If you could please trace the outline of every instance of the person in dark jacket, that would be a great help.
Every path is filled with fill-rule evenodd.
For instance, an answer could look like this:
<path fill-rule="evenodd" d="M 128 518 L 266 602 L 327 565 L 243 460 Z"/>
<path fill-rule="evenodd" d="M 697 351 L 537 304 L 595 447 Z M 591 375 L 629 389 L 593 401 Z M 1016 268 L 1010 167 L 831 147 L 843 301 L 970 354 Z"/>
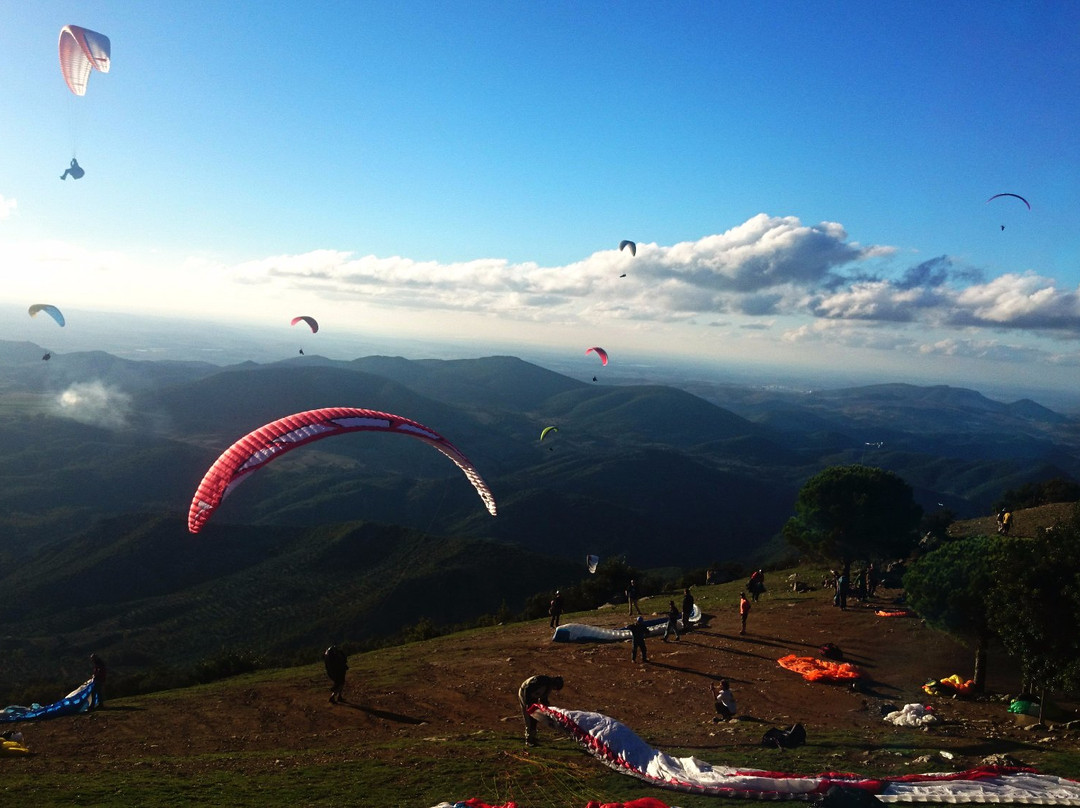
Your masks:
<path fill-rule="evenodd" d="M 691 627 L 690 618 L 693 611 L 695 600 L 688 586 L 684 591 L 684 595 L 682 601 L 682 609 L 683 631 L 685 633 L 689 632 Z"/>
<path fill-rule="evenodd" d="M 678 622 L 680 614 L 673 601 L 669 599 L 668 621 L 665 628 L 662 641 L 667 642 L 670 633 L 674 633 L 676 641 L 682 639 L 678 628 Z"/>
<path fill-rule="evenodd" d="M 322 653 L 326 672 L 332 683 L 331 694 L 329 700 L 332 703 L 345 702 L 343 691 L 345 684 L 346 673 L 348 669 L 347 656 L 337 645 L 331 645 Z"/>
<path fill-rule="evenodd" d="M 563 609 L 563 599 L 559 590 L 556 590 L 555 594 L 550 603 L 549 609 L 550 619 L 549 624 L 551 628 L 556 628 L 560 625 L 560 620 Z"/>
<path fill-rule="evenodd" d="M 526 730 L 525 737 L 527 746 L 537 746 L 536 733 L 538 722 L 529 712 L 529 707 L 534 704 L 549 705 L 551 691 L 560 691 L 564 685 L 564 679 L 560 676 L 534 675 L 520 684 L 518 692 L 518 698 L 522 711 Z"/>
<path fill-rule="evenodd" d="M 95 653 L 91 653 L 90 658 L 92 669 L 93 686 L 96 706 L 104 701 L 104 690 L 106 685 L 107 675 L 107 669 L 104 660 Z"/>
<path fill-rule="evenodd" d="M 640 649 L 643 663 L 647 663 L 647 651 L 645 641 L 648 631 L 647 627 L 642 616 L 638 616 L 637 620 L 626 627 L 630 632 L 633 640 L 632 651 L 632 661 L 636 662 L 638 650 Z"/>

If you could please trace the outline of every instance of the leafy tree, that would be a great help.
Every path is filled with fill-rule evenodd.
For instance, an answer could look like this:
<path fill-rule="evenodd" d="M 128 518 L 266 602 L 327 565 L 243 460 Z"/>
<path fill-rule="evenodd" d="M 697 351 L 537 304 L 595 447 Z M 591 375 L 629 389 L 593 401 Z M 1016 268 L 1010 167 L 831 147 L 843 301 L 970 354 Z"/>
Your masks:
<path fill-rule="evenodd" d="M 1032 539 L 1005 539 L 996 544 L 991 560 L 995 583 L 990 593 L 989 604 L 998 626 L 997 631 L 1005 648 L 1019 659 L 1026 680 L 1044 689 L 1070 689 L 1080 686 L 1080 634 L 1076 628 L 1080 621 L 1080 509 L 1069 520 Z"/>
<path fill-rule="evenodd" d="M 938 509 L 924 514 L 920 522 L 919 531 L 924 537 L 928 536 L 935 545 L 947 539 L 949 526 L 955 521 L 955 513 L 950 509 L 940 506 Z"/>
<path fill-rule="evenodd" d="M 994 573 L 990 562 L 991 548 L 998 540 L 988 537 L 971 537 L 950 542 L 921 557 L 911 565 L 904 577 L 903 582 L 908 604 L 933 627 L 948 632 L 967 644 L 976 646 L 973 679 L 975 688 L 981 692 L 985 687 L 987 648 L 995 630 L 987 603 Z"/>
<path fill-rule="evenodd" d="M 1004 509 L 1024 509 L 1046 504 L 1076 502 L 1080 499 L 1080 483 L 1068 478 L 1057 477 L 1039 482 L 1028 482 L 1014 489 L 1006 490 L 993 505 L 994 512 Z"/>
<path fill-rule="evenodd" d="M 914 502 L 911 487 L 898 476 L 882 469 L 858 465 L 830 467 L 808 480 L 799 491 L 795 507 L 796 513 L 784 526 L 783 535 L 795 547 L 823 558 L 840 560 L 846 576 L 850 577 L 850 563 L 859 558 L 890 557 L 906 557 L 916 545 L 922 509 Z"/>

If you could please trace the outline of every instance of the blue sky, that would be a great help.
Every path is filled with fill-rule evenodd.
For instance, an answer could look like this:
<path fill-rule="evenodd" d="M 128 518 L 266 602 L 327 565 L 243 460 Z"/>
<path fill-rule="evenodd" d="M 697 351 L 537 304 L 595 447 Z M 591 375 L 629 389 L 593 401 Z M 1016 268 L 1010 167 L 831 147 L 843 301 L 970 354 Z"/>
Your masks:
<path fill-rule="evenodd" d="M 0 91 L 0 264 L 5 268 L 1 303 L 52 302 L 69 314 L 65 348 L 92 349 L 78 339 L 79 310 L 138 312 L 277 325 L 298 314 L 314 315 L 330 335 L 358 330 L 403 338 L 471 337 L 501 347 L 527 343 L 574 352 L 604 344 L 615 363 L 644 355 L 694 355 L 726 361 L 868 370 L 883 380 L 1001 382 L 1068 389 L 1080 370 L 1080 5 L 1069 3 L 538 3 L 0 2 L 7 67 Z M 67 22 L 99 31 L 112 38 L 112 72 L 92 75 L 86 97 L 71 96 L 59 75 L 56 41 Z M 47 323 L 17 316 L 0 334 L 41 341 Z M 87 173 L 83 180 L 57 180 L 74 150 Z M 998 191 L 1023 194 L 1033 209 L 1011 198 L 985 201 Z M 638 242 L 637 257 L 617 251 L 622 238 Z"/>

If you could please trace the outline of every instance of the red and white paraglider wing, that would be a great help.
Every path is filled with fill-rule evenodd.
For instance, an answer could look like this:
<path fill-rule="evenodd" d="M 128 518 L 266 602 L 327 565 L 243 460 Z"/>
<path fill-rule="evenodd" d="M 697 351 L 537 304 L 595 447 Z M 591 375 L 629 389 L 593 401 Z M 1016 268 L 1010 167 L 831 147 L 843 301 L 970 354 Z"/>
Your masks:
<path fill-rule="evenodd" d="M 196 491 L 189 509 L 188 530 L 197 534 L 226 495 L 248 475 L 280 455 L 312 441 L 335 435 L 360 431 L 374 431 L 405 434 L 428 443 L 452 460 L 463 472 L 477 491 L 489 512 L 496 516 L 496 504 L 493 494 L 469 460 L 452 444 L 436 432 L 414 421 L 387 413 L 357 408 L 324 408 L 290 415 L 265 425 L 244 436 L 223 452 L 205 474 Z"/>
<path fill-rule="evenodd" d="M 80 96 L 85 95 L 90 74 L 94 70 L 105 73 L 109 72 L 111 64 L 111 45 L 108 36 L 74 25 L 68 25 L 61 29 L 59 40 L 59 58 L 62 75 L 71 92 Z"/>

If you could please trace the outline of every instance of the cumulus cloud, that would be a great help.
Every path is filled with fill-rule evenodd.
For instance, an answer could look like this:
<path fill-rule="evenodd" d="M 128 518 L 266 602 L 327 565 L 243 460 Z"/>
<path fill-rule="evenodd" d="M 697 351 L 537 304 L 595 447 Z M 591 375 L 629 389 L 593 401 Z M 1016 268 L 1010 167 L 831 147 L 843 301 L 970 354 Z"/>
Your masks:
<path fill-rule="evenodd" d="M 977 325 L 1035 329 L 1077 329 L 1080 325 L 1080 294 L 1075 290 L 1058 290 L 1053 280 L 1030 273 L 1021 275 L 1007 274 L 983 284 L 971 286 L 957 293 L 948 321 L 955 325 Z"/>
<path fill-rule="evenodd" d="M 1065 333 L 1080 327 L 1080 292 L 1058 289 L 1052 280 L 1035 274 L 1010 274 L 984 281 L 976 268 L 959 265 L 949 256 L 938 256 L 886 274 L 883 269 L 896 254 L 894 247 L 855 243 L 838 222 L 804 225 L 798 218 L 757 215 L 725 232 L 671 245 L 638 242 L 636 258 L 614 246 L 560 267 L 487 258 L 449 263 L 324 250 L 267 258 L 227 268 L 231 277 L 250 285 L 276 285 L 336 300 L 355 298 L 385 308 L 434 309 L 480 313 L 488 316 L 547 323 L 595 322 L 602 319 L 664 323 L 691 323 L 701 315 L 750 319 L 801 316 L 810 320 L 874 324 L 918 324 L 936 328 L 1009 328 Z M 810 333 L 793 329 L 784 338 L 801 339 Z M 814 335 L 839 333 L 815 329 Z"/>
<path fill-rule="evenodd" d="M 355 297 L 388 306 L 466 310 L 539 320 L 570 315 L 665 321 L 684 320 L 702 313 L 736 312 L 754 316 L 769 315 L 793 308 L 808 289 L 841 283 L 840 268 L 892 253 L 891 247 L 865 247 L 849 240 L 841 224 L 827 222 L 808 227 L 794 217 L 773 217 L 761 214 L 723 233 L 669 246 L 639 242 L 636 257 L 613 247 L 564 266 L 544 267 L 534 263 L 513 263 L 497 258 L 445 264 L 416 261 L 399 256 L 384 258 L 324 250 L 301 255 L 278 256 L 235 266 L 232 273 L 244 284 L 280 284 L 334 298 Z"/>
<path fill-rule="evenodd" d="M 131 403 L 130 395 L 99 381 L 74 383 L 55 397 L 51 408 L 53 413 L 82 423 L 114 429 L 119 429 L 126 426 Z"/>

